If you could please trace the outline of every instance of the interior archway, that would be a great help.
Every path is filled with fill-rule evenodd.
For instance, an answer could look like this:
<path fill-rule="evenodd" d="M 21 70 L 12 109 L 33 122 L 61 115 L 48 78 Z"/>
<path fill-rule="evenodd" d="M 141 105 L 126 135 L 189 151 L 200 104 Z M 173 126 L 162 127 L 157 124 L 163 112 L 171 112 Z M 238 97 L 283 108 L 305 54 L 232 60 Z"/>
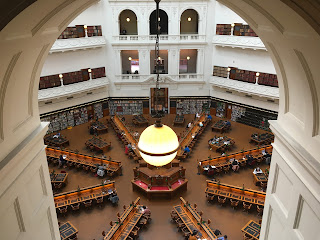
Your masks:
<path fill-rule="evenodd" d="M 124 10 L 120 13 L 119 17 L 120 35 L 136 35 L 138 34 L 137 23 L 137 19 L 136 15 L 133 11 L 129 10 Z"/>
<path fill-rule="evenodd" d="M 159 18 L 160 24 L 159 22 L 160 28 L 160 34 L 168 34 L 168 16 L 166 12 L 164 10 L 160 9 L 159 10 Z M 155 10 L 150 14 L 149 23 L 150 31 L 150 35 L 154 35 L 157 33 L 156 18 L 156 10 Z"/>
<path fill-rule="evenodd" d="M 198 34 L 198 13 L 193 9 L 187 9 L 181 14 L 180 21 L 180 34 Z"/>
<path fill-rule="evenodd" d="M 300 179 L 309 192 L 315 193 L 319 186 L 320 172 L 320 158 L 318 153 L 319 141 L 319 99 L 320 83 L 317 71 L 320 60 L 319 23 L 316 19 L 319 14 L 319 5 L 310 0 L 306 1 L 275 0 L 271 1 L 237 0 L 221 0 L 221 2 L 230 8 L 246 20 L 263 41 L 273 59 L 279 80 L 280 96 L 279 119 L 271 124 L 276 136 L 275 147 L 278 152 L 276 157 L 285 159 L 297 175 L 302 175 L 301 171 L 306 171 L 308 175 Z M 42 137 L 46 130 L 45 124 L 40 124 L 37 95 L 40 72 L 47 55 L 52 45 L 62 31 L 77 15 L 97 1 L 93 0 L 64 1 L 60 0 L 54 1 L 44 0 L 33 3 L 15 16 L 2 30 L 0 34 L 2 55 L 0 69 L 0 144 L 1 148 L 0 157 L 0 165 L 1 175 L 6 177 L 6 181 L 2 181 L 1 187 L 5 193 L 0 199 L 1 203 L 15 200 L 8 197 L 7 192 L 12 195 L 12 187 L 17 177 L 15 173 L 23 171 L 33 159 L 38 158 L 45 162 Z M 266 224 L 262 226 L 262 239 L 272 239 L 273 235 L 268 233 L 269 226 L 265 220 Z M 52 198 L 47 196 L 40 207 L 45 209 L 53 205 Z M 52 237 L 58 239 L 57 225 L 54 221 L 51 234 L 56 234 Z M 275 218 L 268 207 L 269 214 L 264 214 L 264 220 Z M 300 161 L 296 162 L 288 160 L 290 154 L 295 156 Z M 55 211 L 49 208 L 47 214 L 55 218 Z M 294 226 L 288 222 L 285 228 L 291 230 Z M 319 196 L 313 195 L 314 199 L 319 202 Z M 31 228 L 36 229 L 38 219 Z M 23 155 L 27 147 L 29 155 Z M 40 236 L 33 236 L 33 239 L 41 239 Z M 282 149 L 282 145 L 287 145 L 287 149 Z M 269 200 L 270 205 L 276 204 Z M 269 199 L 271 194 L 270 188 Z"/>

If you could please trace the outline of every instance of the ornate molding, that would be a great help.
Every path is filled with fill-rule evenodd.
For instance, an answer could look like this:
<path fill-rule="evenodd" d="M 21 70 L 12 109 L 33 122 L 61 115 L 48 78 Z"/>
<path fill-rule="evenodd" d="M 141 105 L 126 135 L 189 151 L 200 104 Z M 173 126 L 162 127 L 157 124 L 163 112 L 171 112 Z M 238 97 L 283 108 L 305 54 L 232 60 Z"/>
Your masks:
<path fill-rule="evenodd" d="M 45 101 L 53 99 L 58 98 L 69 96 L 80 93 L 89 91 L 100 88 L 103 88 L 109 85 L 109 80 L 106 77 L 102 78 L 94 79 L 83 82 L 76 83 L 52 88 L 40 90 L 38 92 L 38 101 Z"/>
<path fill-rule="evenodd" d="M 75 38 L 67 39 L 57 39 L 53 45 L 50 51 L 50 53 L 58 52 L 73 51 L 83 49 L 88 49 L 93 48 L 102 47 L 106 45 L 106 40 L 104 36 L 98 36 L 94 37 Z"/>
<path fill-rule="evenodd" d="M 252 95 L 256 95 L 261 97 L 265 97 L 275 99 L 279 99 L 279 88 L 260 85 L 234 80 L 224 78 L 220 77 L 212 77 L 212 79 L 210 82 L 211 85 L 215 87 L 223 88 L 232 90 Z"/>
<path fill-rule="evenodd" d="M 162 44 L 178 45 L 179 44 L 207 44 L 206 39 L 206 35 L 192 34 L 185 34 L 181 35 L 160 35 L 160 40 Z M 126 45 L 130 46 L 143 44 L 154 45 L 155 40 L 155 36 L 153 35 L 117 35 L 112 37 L 112 45 L 116 45 L 115 46 L 119 45 L 123 46 Z"/>
<path fill-rule="evenodd" d="M 241 48 L 243 49 L 248 48 L 256 50 L 258 49 L 262 50 L 266 50 L 266 49 L 263 43 L 260 38 L 256 37 L 244 36 L 240 36 L 222 35 L 215 35 L 213 38 L 213 44 L 215 45 L 224 47 Z"/>

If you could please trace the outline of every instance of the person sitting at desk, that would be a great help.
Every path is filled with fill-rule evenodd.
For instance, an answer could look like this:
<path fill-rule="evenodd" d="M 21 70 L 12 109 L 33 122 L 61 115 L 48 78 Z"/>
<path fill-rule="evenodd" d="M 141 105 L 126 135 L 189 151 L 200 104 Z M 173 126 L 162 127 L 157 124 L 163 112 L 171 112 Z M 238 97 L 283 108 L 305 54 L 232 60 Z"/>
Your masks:
<path fill-rule="evenodd" d="M 258 167 L 254 169 L 253 174 L 259 174 L 264 172 Z"/>
<path fill-rule="evenodd" d="M 99 166 L 97 171 L 97 175 L 101 177 L 103 177 L 105 174 L 105 170 L 104 166 Z"/>
<path fill-rule="evenodd" d="M 203 123 L 201 122 L 199 122 L 199 126 L 202 127 L 203 127 Z"/>
<path fill-rule="evenodd" d="M 225 121 L 225 126 L 227 127 L 231 127 L 231 125 L 230 121 L 226 120 L 228 121 Z"/>
<path fill-rule="evenodd" d="M 190 121 L 189 123 L 188 123 L 186 128 L 191 128 L 192 124 Z"/>
<path fill-rule="evenodd" d="M 66 158 L 66 155 L 60 155 L 59 160 L 59 167 L 63 167 L 66 163 L 66 159 L 65 161 Z"/>
<path fill-rule="evenodd" d="M 59 133 L 58 133 L 54 135 L 53 138 L 58 138 L 62 135 Z"/>
<path fill-rule="evenodd" d="M 189 147 L 187 146 L 185 146 L 184 151 L 184 153 L 189 153 L 190 151 Z"/>
<path fill-rule="evenodd" d="M 109 200 L 110 200 L 112 204 L 118 204 L 119 198 L 116 193 L 112 193 L 109 198 Z"/>
<path fill-rule="evenodd" d="M 269 165 L 270 165 L 271 161 L 271 153 L 270 155 L 267 151 L 265 155 L 264 154 L 266 164 Z"/>
<path fill-rule="evenodd" d="M 251 154 L 247 154 L 246 156 L 247 160 L 247 164 L 252 167 L 255 163 L 255 161 L 252 155 Z"/>
<path fill-rule="evenodd" d="M 134 137 L 137 138 L 139 137 L 139 135 L 138 131 L 135 131 L 133 134 Z"/>
<path fill-rule="evenodd" d="M 208 120 L 211 121 L 212 121 L 212 116 L 209 114 L 207 117 Z"/>
<path fill-rule="evenodd" d="M 217 238 L 217 240 L 227 240 L 227 235 L 225 235 L 222 237 Z"/>
<path fill-rule="evenodd" d="M 92 125 L 89 130 L 90 135 L 94 135 L 94 129 Z"/>
<path fill-rule="evenodd" d="M 233 160 L 231 164 L 232 164 L 232 170 L 235 172 L 239 170 L 239 164 L 238 160 L 234 159 Z"/>
<path fill-rule="evenodd" d="M 129 151 L 132 151 L 132 146 L 129 142 L 127 146 Z"/>
<path fill-rule="evenodd" d="M 142 214 L 145 215 L 151 215 L 151 212 L 149 208 L 145 206 L 142 206 Z"/>

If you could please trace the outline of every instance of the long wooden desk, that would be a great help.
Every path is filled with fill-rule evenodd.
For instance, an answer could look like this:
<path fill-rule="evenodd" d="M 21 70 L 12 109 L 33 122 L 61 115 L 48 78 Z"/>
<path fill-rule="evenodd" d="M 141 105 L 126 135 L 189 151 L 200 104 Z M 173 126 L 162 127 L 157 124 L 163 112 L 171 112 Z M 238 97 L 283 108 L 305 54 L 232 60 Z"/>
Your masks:
<path fill-rule="evenodd" d="M 51 173 L 50 171 L 50 176 L 51 182 L 52 184 L 57 183 L 59 183 L 66 184 L 68 175 L 68 173 L 55 173 L 52 171 Z"/>
<path fill-rule="evenodd" d="M 224 148 L 229 147 L 229 148 L 233 146 L 235 143 L 234 139 L 226 136 L 224 137 L 220 137 L 215 139 L 217 140 L 215 141 L 210 142 L 211 138 L 208 142 L 211 151 L 212 150 L 218 152 L 218 151 L 223 149 Z M 229 142 L 229 144 L 225 144 L 225 142 Z"/>
<path fill-rule="evenodd" d="M 264 192 L 254 190 L 250 189 L 242 189 L 242 187 L 235 186 L 221 183 L 215 181 L 207 180 L 207 186 L 205 192 L 207 196 L 209 195 L 213 195 L 223 197 L 225 197 L 229 199 L 238 200 L 242 202 L 244 202 L 255 205 L 264 206 L 265 199 L 266 193 Z"/>
<path fill-rule="evenodd" d="M 262 148 L 256 148 L 242 152 L 238 152 L 233 154 L 229 154 L 228 157 L 224 156 L 219 156 L 214 158 L 202 160 L 198 162 L 198 166 L 199 170 L 202 174 L 206 173 L 210 165 L 211 166 L 215 168 L 220 167 L 231 166 L 231 161 L 230 163 L 229 159 L 233 158 L 238 160 L 240 164 L 247 161 L 245 157 L 246 155 L 251 154 L 254 158 L 263 157 L 262 152 L 263 150 L 267 151 L 271 153 L 273 148 L 272 145 L 268 145 L 270 146 L 260 147 Z"/>
<path fill-rule="evenodd" d="M 44 143 L 47 145 L 55 147 L 65 147 L 69 145 L 69 140 L 65 137 L 60 135 L 60 137 L 55 137 L 54 138 L 55 134 L 51 134 L 44 137 Z"/>
<path fill-rule="evenodd" d="M 180 205 L 177 205 L 173 207 L 175 211 L 178 215 L 179 217 L 184 223 L 188 229 L 191 234 L 194 230 L 197 230 L 198 232 L 197 236 L 202 238 L 201 239 L 213 240 L 217 239 L 217 237 L 212 230 L 205 221 L 203 221 L 201 217 L 197 211 L 188 203 L 181 197 L 180 198 Z"/>
<path fill-rule="evenodd" d="M 261 227 L 259 224 L 252 220 L 251 220 L 240 230 L 243 232 L 246 234 L 247 234 L 252 237 L 253 237 L 253 239 L 259 240 Z"/>
<path fill-rule="evenodd" d="M 59 226 L 60 235 L 62 240 L 69 239 L 71 237 L 75 236 L 78 232 L 78 231 L 73 225 L 70 221 L 68 221 L 64 223 Z"/>
<path fill-rule="evenodd" d="M 223 133 L 227 128 L 227 127 L 224 120 L 220 120 L 216 122 L 212 125 L 212 131 L 217 131 L 221 133 Z"/>
<path fill-rule="evenodd" d="M 92 137 L 92 138 L 86 141 L 85 145 L 91 147 L 91 146 L 94 147 L 95 150 L 104 152 L 105 151 L 109 150 L 109 149 L 111 145 L 111 143 L 108 143 L 105 141 L 96 137 Z"/>
<path fill-rule="evenodd" d="M 90 126 L 90 127 L 94 127 L 96 130 L 98 135 L 102 133 L 104 133 L 108 132 L 108 127 L 101 122 L 99 121 L 95 121 L 91 123 Z"/>
<path fill-rule="evenodd" d="M 122 166 L 121 162 L 109 159 L 109 160 L 90 156 L 83 154 L 76 153 L 69 151 L 63 151 L 58 149 L 52 148 L 48 148 L 47 146 L 46 151 L 47 158 L 59 158 L 60 155 L 66 155 L 66 159 L 65 160 L 76 164 L 80 164 L 84 166 L 87 166 L 96 168 L 101 165 L 105 166 L 106 170 L 114 172 L 116 174 L 121 175 L 122 173 Z"/>
<path fill-rule="evenodd" d="M 112 120 L 112 121 L 118 129 L 122 132 L 124 132 L 124 135 L 123 135 L 129 143 L 130 143 L 132 147 L 133 145 L 138 146 L 138 142 L 128 129 L 124 122 L 116 115 L 110 119 Z M 133 149 L 132 149 L 136 155 L 139 159 L 142 159 L 140 153 L 137 148 Z"/>
<path fill-rule="evenodd" d="M 139 212 L 140 201 L 140 197 L 138 197 L 134 202 L 130 204 L 130 206 L 125 209 L 125 210 L 112 227 L 109 231 L 104 238 L 104 240 L 123 240 L 127 239 L 127 238 L 133 229 L 138 223 L 142 215 L 143 214 Z"/>
<path fill-rule="evenodd" d="M 206 119 L 206 117 L 204 113 L 201 114 L 201 115 L 189 130 L 185 133 L 184 137 L 183 137 L 179 140 L 179 144 L 180 146 L 177 152 L 177 157 L 178 159 L 183 157 L 184 153 L 184 147 L 189 145 L 193 139 L 192 136 L 193 135 L 197 133 L 201 128 L 205 128 L 207 124 Z M 203 127 L 201 127 L 199 126 L 199 122 L 201 122 L 203 123 Z"/>
<path fill-rule="evenodd" d="M 265 144 L 270 144 L 274 139 L 274 135 L 271 133 L 264 133 L 260 134 L 256 133 L 257 134 L 252 134 L 251 137 L 250 142 L 254 143 L 254 144 L 259 146 Z"/>
<path fill-rule="evenodd" d="M 116 193 L 115 185 L 115 181 L 110 181 L 103 185 L 96 185 L 79 189 L 80 190 L 74 190 L 54 195 L 54 200 L 56 209 L 62 207 L 68 206 L 74 204 L 81 203 L 87 201 L 96 199 L 102 197 L 106 197 L 113 193 Z"/>
<path fill-rule="evenodd" d="M 147 125 L 149 124 L 147 119 L 142 115 L 135 115 L 132 120 L 132 122 L 136 125 L 142 126 L 145 125 L 149 126 Z"/>
<path fill-rule="evenodd" d="M 174 121 L 174 123 L 172 124 L 177 125 L 183 125 L 185 121 L 184 115 L 176 115 Z"/>
<path fill-rule="evenodd" d="M 266 173 L 258 173 L 256 174 L 252 173 L 253 175 L 253 177 L 255 185 L 260 185 L 262 183 L 267 183 L 268 179 L 266 175 L 264 174 Z"/>

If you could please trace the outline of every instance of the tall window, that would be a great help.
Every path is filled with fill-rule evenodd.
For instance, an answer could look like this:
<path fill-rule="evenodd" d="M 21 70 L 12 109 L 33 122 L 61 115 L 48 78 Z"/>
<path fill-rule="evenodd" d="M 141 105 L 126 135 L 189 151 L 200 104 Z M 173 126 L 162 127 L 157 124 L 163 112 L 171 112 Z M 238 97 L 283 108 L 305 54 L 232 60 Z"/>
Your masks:
<path fill-rule="evenodd" d="M 160 34 L 164 34 L 164 35 L 168 34 L 168 16 L 166 12 L 160 9 L 159 12 L 159 19 L 158 19 L 160 27 Z M 150 15 L 149 21 L 150 27 L 150 35 L 154 35 L 157 33 L 156 16 L 156 11 L 154 10 Z"/>
<path fill-rule="evenodd" d="M 122 74 L 139 74 L 139 54 L 137 50 L 124 50 L 122 51 L 121 51 L 122 69 Z"/>
<path fill-rule="evenodd" d="M 198 34 L 198 14 L 195 10 L 191 9 L 187 9 L 182 13 L 180 21 L 180 34 Z"/>
<path fill-rule="evenodd" d="M 133 11 L 129 10 L 125 10 L 121 12 L 119 16 L 120 32 L 119 34 L 122 35 L 136 35 L 138 34 L 137 25 L 137 19 L 136 15 Z"/>

